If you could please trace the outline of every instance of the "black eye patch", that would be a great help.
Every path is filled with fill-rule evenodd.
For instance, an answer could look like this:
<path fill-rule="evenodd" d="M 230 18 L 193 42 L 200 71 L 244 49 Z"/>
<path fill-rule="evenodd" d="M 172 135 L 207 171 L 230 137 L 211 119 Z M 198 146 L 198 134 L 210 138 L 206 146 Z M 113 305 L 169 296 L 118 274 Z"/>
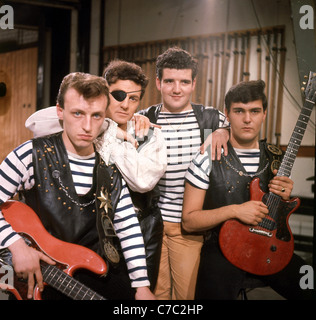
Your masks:
<path fill-rule="evenodd" d="M 122 90 L 115 90 L 109 93 L 114 97 L 114 99 L 120 102 L 124 101 L 129 93 L 133 93 L 143 91 L 141 90 L 134 91 L 128 92 L 126 92 Z"/>
<path fill-rule="evenodd" d="M 120 102 L 124 101 L 127 96 L 127 93 L 125 91 L 121 90 L 114 90 L 116 91 L 112 91 L 111 94 L 114 98 L 116 100 Z"/>

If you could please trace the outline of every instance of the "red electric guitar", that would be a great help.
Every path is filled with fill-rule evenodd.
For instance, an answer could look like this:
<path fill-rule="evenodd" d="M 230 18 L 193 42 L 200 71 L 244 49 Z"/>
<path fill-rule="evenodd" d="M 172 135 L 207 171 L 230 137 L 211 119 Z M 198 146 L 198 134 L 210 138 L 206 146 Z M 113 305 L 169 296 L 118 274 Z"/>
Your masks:
<path fill-rule="evenodd" d="M 104 260 L 92 250 L 78 245 L 65 242 L 54 237 L 47 232 L 36 213 L 29 207 L 25 204 L 17 201 L 8 201 L 1 206 L 2 212 L 6 220 L 10 223 L 14 230 L 23 237 L 27 244 L 49 256 L 56 264 L 50 265 L 41 261 L 41 269 L 45 285 L 49 285 L 73 300 L 106 300 L 101 296 L 72 277 L 75 271 L 79 269 L 86 269 L 100 275 L 104 275 L 107 270 L 107 266 Z M 0 289 L 12 292 L 18 300 L 27 300 L 27 281 L 18 278 L 14 272 L 14 277 L 13 286 L 7 283 L 1 283 L 1 273 L 0 276 Z M 0 251 L 0 266 L 12 270 L 12 257 L 9 249 L 4 249 Z M 41 300 L 41 294 L 37 285 L 34 290 L 33 297 L 34 300 Z"/>
<path fill-rule="evenodd" d="M 300 200 L 295 198 L 288 201 L 284 201 L 277 195 L 271 192 L 266 194 L 260 189 L 259 182 L 259 178 L 254 178 L 250 185 L 250 196 L 251 200 L 263 201 L 268 206 L 269 212 L 268 216 L 257 226 L 252 226 L 246 225 L 235 219 L 229 220 L 224 223 L 220 231 L 219 238 L 220 247 L 224 255 L 232 264 L 245 271 L 258 275 L 268 275 L 276 273 L 280 271 L 288 264 L 292 257 L 294 249 L 294 243 L 293 236 L 288 223 L 290 214 L 296 210 L 300 204 Z M 316 101 L 316 73 L 310 72 L 309 79 L 305 92 L 305 102 L 289 142 L 288 146 L 277 175 L 289 177 L 300 145 L 308 123 L 311 113 Z"/>

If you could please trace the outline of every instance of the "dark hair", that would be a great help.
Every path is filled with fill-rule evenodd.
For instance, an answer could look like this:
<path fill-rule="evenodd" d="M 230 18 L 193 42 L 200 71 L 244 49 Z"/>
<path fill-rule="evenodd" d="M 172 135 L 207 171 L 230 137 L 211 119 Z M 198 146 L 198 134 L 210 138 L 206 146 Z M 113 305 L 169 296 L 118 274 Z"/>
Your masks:
<path fill-rule="evenodd" d="M 148 84 L 148 79 L 141 67 L 134 63 L 121 60 L 112 60 L 104 70 L 103 75 L 107 82 L 109 86 L 115 83 L 119 80 L 130 80 L 141 86 L 141 91 L 142 89 L 140 100 L 143 96 L 146 88 Z"/>
<path fill-rule="evenodd" d="M 104 78 L 86 73 L 75 72 L 69 74 L 63 78 L 59 90 L 57 98 L 57 102 L 61 108 L 64 108 L 64 97 L 68 89 L 73 88 L 87 100 L 88 99 L 98 97 L 104 94 L 107 98 L 107 107 L 109 103 L 109 91 L 106 82 Z"/>
<path fill-rule="evenodd" d="M 163 69 L 167 68 L 180 70 L 183 69 L 192 69 L 192 80 L 194 80 L 197 74 L 198 68 L 198 62 L 190 53 L 185 50 L 178 47 L 172 47 L 167 50 L 163 53 L 157 57 L 156 64 L 156 74 L 160 81 L 162 79 Z"/>
<path fill-rule="evenodd" d="M 265 86 L 265 82 L 262 80 L 257 80 L 255 81 L 247 81 L 241 82 L 230 88 L 225 97 L 225 106 L 228 113 L 230 110 L 231 104 L 240 102 L 245 104 L 253 101 L 260 100 L 262 101 L 263 109 L 265 111 L 267 107 L 267 100 L 266 96 L 264 92 Z"/>

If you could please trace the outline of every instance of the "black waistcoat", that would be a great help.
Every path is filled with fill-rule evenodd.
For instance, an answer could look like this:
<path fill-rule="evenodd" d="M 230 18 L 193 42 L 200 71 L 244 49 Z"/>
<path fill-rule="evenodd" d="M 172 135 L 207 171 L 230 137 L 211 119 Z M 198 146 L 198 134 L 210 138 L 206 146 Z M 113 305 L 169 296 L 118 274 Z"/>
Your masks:
<path fill-rule="evenodd" d="M 99 253 L 99 239 L 96 221 L 96 196 L 98 196 L 97 190 L 96 175 L 97 169 L 101 162 L 98 154 L 96 152 L 96 160 L 93 175 L 93 183 L 91 189 L 86 195 L 80 196 L 76 193 L 69 164 L 68 155 L 63 142 L 61 133 L 49 136 L 33 139 L 33 161 L 35 186 L 30 190 L 22 192 L 26 202 L 38 215 L 47 231 L 55 237 L 67 242 L 74 243 L 87 247 Z M 116 190 L 113 194 L 113 207 L 115 209 L 121 188 L 116 186 Z"/>
<path fill-rule="evenodd" d="M 216 160 L 212 162 L 212 166 L 210 174 L 210 182 L 209 189 L 207 190 L 203 208 L 205 209 L 213 209 L 232 204 L 241 204 L 250 200 L 250 192 L 249 185 L 253 178 L 245 175 L 246 171 L 241 163 L 239 158 L 231 144 L 228 141 L 228 148 L 229 152 L 227 157 L 222 156 L 220 161 Z M 277 169 L 280 164 L 282 152 L 279 149 L 273 148 L 263 140 L 259 141 L 260 155 L 260 162 L 256 177 L 259 177 L 260 181 L 260 187 L 264 192 L 268 192 L 268 182 L 274 177 L 272 170 L 276 168 Z"/>

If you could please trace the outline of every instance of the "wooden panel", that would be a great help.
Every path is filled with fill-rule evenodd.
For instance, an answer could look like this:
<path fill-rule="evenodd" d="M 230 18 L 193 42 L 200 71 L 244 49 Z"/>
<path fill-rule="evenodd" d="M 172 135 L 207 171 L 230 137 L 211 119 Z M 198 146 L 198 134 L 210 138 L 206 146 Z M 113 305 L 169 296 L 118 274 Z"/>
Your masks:
<path fill-rule="evenodd" d="M 302 157 L 315 158 L 315 146 L 300 146 L 299 151 L 298 149 L 297 157 Z M 285 145 L 281 145 L 280 148 L 285 152 L 287 148 L 287 146 Z"/>
<path fill-rule="evenodd" d="M 37 48 L 31 48 L 0 54 L 0 81 L 6 82 L 7 88 L 7 93 L 5 97 L 0 97 L 0 139 L 1 143 L 0 152 L 0 161 L 3 161 L 7 154 L 20 144 L 29 139 L 32 138 L 32 134 L 29 130 L 25 128 L 25 121 L 32 113 L 36 111 L 37 58 Z"/>
<path fill-rule="evenodd" d="M 260 138 L 267 138 L 268 142 L 279 144 L 281 133 L 281 123 L 278 119 L 282 116 L 283 99 L 283 90 L 282 83 L 286 50 L 284 46 L 285 26 L 272 27 L 225 32 L 153 41 L 111 46 L 103 48 L 104 55 L 103 60 L 104 67 L 113 59 L 120 59 L 134 62 L 141 66 L 149 79 L 149 85 L 141 102 L 139 110 L 161 102 L 161 98 L 155 86 L 156 57 L 170 47 L 178 46 L 190 52 L 199 62 L 196 88 L 191 97 L 192 102 L 213 106 L 223 112 L 225 94 L 230 87 L 238 82 L 259 79 L 265 79 L 268 104 L 268 113 Z M 276 79 L 277 69 L 279 74 L 280 82 Z M 266 52 L 262 53 L 263 48 Z"/>

